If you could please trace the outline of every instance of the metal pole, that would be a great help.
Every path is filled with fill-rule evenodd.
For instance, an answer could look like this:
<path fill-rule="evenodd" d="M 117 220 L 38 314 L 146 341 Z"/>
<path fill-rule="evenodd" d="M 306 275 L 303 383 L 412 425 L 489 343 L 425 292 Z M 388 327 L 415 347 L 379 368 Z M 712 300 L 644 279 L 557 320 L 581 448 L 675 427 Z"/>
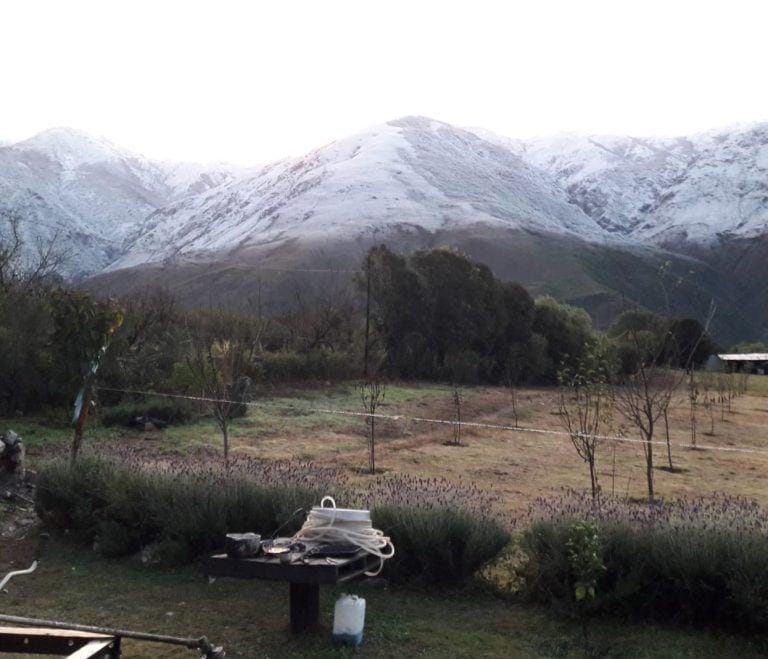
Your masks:
<path fill-rule="evenodd" d="M 223 648 L 212 645 L 205 636 L 195 639 L 162 635 L 103 627 L 15 616 L 0 614 L 0 622 L 30 626 L 45 627 L 64 630 L 88 632 L 110 636 L 115 636 L 160 643 L 179 645 L 192 649 L 197 649 L 201 651 L 206 659 L 223 659 L 225 655 Z"/>

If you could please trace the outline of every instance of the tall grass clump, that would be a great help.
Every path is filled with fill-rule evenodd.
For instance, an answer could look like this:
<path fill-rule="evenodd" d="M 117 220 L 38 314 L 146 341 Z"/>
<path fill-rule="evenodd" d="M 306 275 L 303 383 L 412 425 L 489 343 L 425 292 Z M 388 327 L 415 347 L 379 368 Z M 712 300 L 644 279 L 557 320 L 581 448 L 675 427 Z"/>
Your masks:
<path fill-rule="evenodd" d="M 346 484 L 343 475 L 335 469 L 318 467 L 299 461 L 280 461 L 265 463 L 241 456 L 232 459 L 228 474 L 215 457 L 202 454 L 192 461 L 175 458 L 148 460 L 140 453 L 123 450 L 109 455 L 96 453 L 71 467 L 63 460 L 51 460 L 39 471 L 36 506 L 39 516 L 52 527 L 71 530 L 79 541 L 91 544 L 101 553 L 108 556 L 126 555 L 151 546 L 154 558 L 171 563 L 185 562 L 220 548 L 227 532 L 253 530 L 269 536 L 279 529 L 286 535 L 295 532 L 304 519 L 296 510 L 309 508 L 325 494 L 340 494 Z"/>
<path fill-rule="evenodd" d="M 357 505 L 371 510 L 373 525 L 390 537 L 396 549 L 396 555 L 385 564 L 386 574 L 395 581 L 410 581 L 417 579 L 427 584 L 451 585 L 467 581 L 484 565 L 497 556 L 511 539 L 502 517 L 493 512 L 499 508 L 497 499 L 471 484 L 436 478 L 424 478 L 399 476 L 377 479 L 360 498 Z"/>
<path fill-rule="evenodd" d="M 633 503 L 606 497 L 594 501 L 585 493 L 569 491 L 556 499 L 539 499 L 531 506 L 529 523 L 521 538 L 521 546 L 528 560 L 519 569 L 523 582 L 523 594 L 530 599 L 566 608 L 573 592 L 575 579 L 569 559 L 568 538 L 573 524 L 584 521 L 594 524 L 597 529 L 602 562 L 605 568 L 596 584 L 596 596 L 589 606 L 595 614 L 608 613 L 644 619 L 714 625 L 761 631 L 768 630 L 768 513 L 754 501 L 725 495 L 654 503 Z"/>

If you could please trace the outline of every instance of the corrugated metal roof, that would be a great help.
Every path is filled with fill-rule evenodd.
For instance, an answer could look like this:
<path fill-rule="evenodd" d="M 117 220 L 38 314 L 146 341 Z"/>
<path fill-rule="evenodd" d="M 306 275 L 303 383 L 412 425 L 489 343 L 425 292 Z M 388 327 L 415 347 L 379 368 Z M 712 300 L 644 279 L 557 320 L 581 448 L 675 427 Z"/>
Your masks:
<path fill-rule="evenodd" d="M 723 361 L 768 361 L 768 353 L 745 353 L 741 354 L 735 353 L 730 353 L 728 354 L 718 354 L 717 357 Z"/>

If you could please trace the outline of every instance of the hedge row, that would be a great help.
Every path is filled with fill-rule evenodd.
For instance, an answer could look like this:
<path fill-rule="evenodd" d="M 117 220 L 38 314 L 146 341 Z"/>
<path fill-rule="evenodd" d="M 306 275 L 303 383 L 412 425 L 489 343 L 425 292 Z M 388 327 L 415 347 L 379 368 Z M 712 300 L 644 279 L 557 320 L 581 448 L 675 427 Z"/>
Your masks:
<path fill-rule="evenodd" d="M 524 594 L 530 599 L 573 610 L 576 578 L 569 541 L 575 523 L 586 521 L 596 525 L 600 549 L 598 559 L 605 566 L 597 580 L 595 599 L 582 604 L 590 613 L 616 615 L 659 621 L 675 621 L 764 631 L 768 629 L 768 514 L 755 502 L 740 498 L 719 496 L 703 499 L 687 499 L 654 505 L 633 503 L 605 498 L 597 503 L 583 493 L 570 492 L 558 499 L 536 502 L 530 524 L 520 540 L 528 561 L 520 568 Z"/>
<path fill-rule="evenodd" d="M 68 530 L 78 542 L 91 545 L 104 556 L 125 556 L 144 550 L 161 563 L 185 563 L 221 549 L 227 532 L 253 530 L 267 536 L 279 531 L 280 535 L 292 535 L 304 521 L 302 511 L 318 504 L 323 496 L 331 493 L 341 505 L 362 500 L 351 491 L 340 472 L 295 461 L 265 463 L 242 457 L 234 458 L 228 475 L 216 463 L 163 462 L 150 465 L 137 460 L 126 462 L 99 455 L 80 460 L 73 469 L 63 459 L 49 462 L 39 470 L 36 508 L 41 518 L 51 527 Z M 477 516 L 469 509 L 435 500 L 429 502 L 430 490 L 424 490 L 422 505 L 408 505 L 384 493 L 405 491 L 401 484 L 379 489 L 379 495 L 371 508 L 374 526 L 390 536 L 397 552 L 395 558 L 387 562 L 385 576 L 394 580 L 419 579 L 425 583 L 455 584 L 470 578 L 482 565 L 494 558 L 509 541 L 509 535 L 501 523 L 487 514 Z"/>

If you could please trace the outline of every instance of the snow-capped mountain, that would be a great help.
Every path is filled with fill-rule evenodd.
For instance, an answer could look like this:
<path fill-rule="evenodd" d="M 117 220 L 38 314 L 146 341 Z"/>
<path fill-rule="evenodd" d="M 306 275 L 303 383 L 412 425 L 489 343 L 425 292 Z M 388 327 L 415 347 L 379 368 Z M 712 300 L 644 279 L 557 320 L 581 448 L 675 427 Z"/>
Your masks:
<path fill-rule="evenodd" d="M 391 122 L 326 146 L 295 160 L 284 160 L 216 188 L 208 194 L 191 195 L 151 215 L 136 228 L 126 255 L 110 266 L 114 269 L 177 256 L 246 248 L 295 239 L 307 242 L 349 238 L 355 235 L 380 235 L 407 225 L 431 231 L 477 223 L 516 229 L 574 236 L 602 242 L 608 233 L 567 199 L 566 195 L 547 177 L 506 148 L 483 139 L 473 133 L 424 118 L 413 117 Z"/>
<path fill-rule="evenodd" d="M 53 241 L 71 256 L 65 275 L 78 276 L 101 273 L 124 292 L 134 278 L 176 277 L 178 289 L 196 287 L 187 300 L 249 286 L 248 273 L 272 259 L 272 266 L 301 268 L 320 252 L 354 268 L 368 244 L 386 242 L 403 250 L 450 244 L 491 265 L 500 274 L 523 282 L 535 292 L 548 292 L 578 303 L 603 305 L 606 318 L 629 299 L 654 307 L 653 295 L 643 293 L 657 281 L 658 263 L 678 259 L 680 278 L 697 279 L 695 296 L 687 288 L 679 303 L 706 307 L 712 294 L 730 302 L 732 315 L 722 319 L 737 329 L 754 320 L 751 335 L 768 334 L 768 313 L 759 292 L 766 287 L 764 265 L 768 247 L 768 123 L 672 139 L 564 135 L 523 141 L 499 136 L 482 129 L 462 129 L 422 117 L 409 117 L 374 127 L 296 158 L 253 169 L 153 161 L 71 128 L 50 130 L 22 142 L 0 146 L 0 240 L 7 216 L 18 217 L 21 235 L 29 249 Z"/>
<path fill-rule="evenodd" d="M 153 162 L 115 146 L 106 140 L 73 129 L 61 128 L 48 130 L 22 142 L 0 147 L 0 211 L 18 218 L 20 234 L 29 251 L 37 245 L 54 242 L 67 258 L 64 274 L 77 275 L 97 272 L 123 254 L 125 237 L 148 215 L 183 196 L 209 189 L 235 176 L 236 171 L 221 169 L 209 171 L 204 166 Z"/>
<path fill-rule="evenodd" d="M 639 243 L 662 245 L 674 249 L 689 244 L 707 244 L 720 239 L 750 238 L 768 233 L 768 123 L 672 139 L 648 139 L 608 136 L 565 135 L 528 141 L 516 151 L 529 163 L 546 171 L 556 179 L 568 194 L 569 198 L 606 230 Z"/>
<path fill-rule="evenodd" d="M 187 255 L 209 255 L 296 239 L 307 242 L 362 236 L 383 236 L 408 225 L 430 232 L 476 224 L 578 238 L 587 241 L 665 246 L 669 249 L 731 238 L 748 238 L 768 233 L 768 125 L 763 124 L 675 139 L 653 139 L 567 135 L 523 141 L 502 137 L 480 128 L 465 130 L 425 118 L 411 117 L 381 125 L 313 151 L 305 156 L 251 169 L 151 161 L 104 140 L 73 129 L 51 129 L 22 142 L 0 147 L 0 209 L 20 217 L 22 236 L 29 246 L 55 239 L 72 257 L 67 274 L 85 274 Z"/>

